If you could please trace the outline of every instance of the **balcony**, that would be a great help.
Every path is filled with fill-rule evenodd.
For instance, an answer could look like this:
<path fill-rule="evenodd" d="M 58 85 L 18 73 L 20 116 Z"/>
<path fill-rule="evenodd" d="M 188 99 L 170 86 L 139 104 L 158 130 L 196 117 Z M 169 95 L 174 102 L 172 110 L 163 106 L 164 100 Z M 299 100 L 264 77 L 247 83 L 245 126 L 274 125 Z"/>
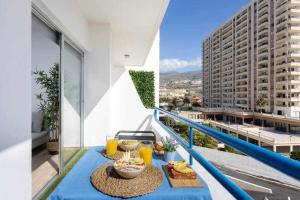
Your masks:
<path fill-rule="evenodd" d="M 36 122 L 31 121 L 32 108 L 37 105 L 31 102 L 34 98 L 36 86 L 30 75 L 35 69 L 39 69 L 41 60 L 49 66 L 55 61 L 59 64 L 57 81 L 59 102 L 59 137 L 53 141 L 58 144 L 55 150 L 60 153 L 46 161 L 46 166 L 54 167 L 55 173 L 33 198 L 38 198 L 69 166 L 83 148 L 94 146 L 88 152 L 66 176 L 49 199 L 93 198 L 98 199 L 115 198 L 99 192 L 91 185 L 90 180 L 93 170 L 103 163 L 112 162 L 102 156 L 99 152 L 106 142 L 105 133 L 115 133 L 122 129 L 136 130 L 141 129 L 146 130 L 153 129 L 156 137 L 173 136 L 179 145 L 178 152 L 179 158 L 187 160 L 203 182 L 203 188 L 189 188 L 179 189 L 171 188 L 162 169 L 163 184 L 152 193 L 138 198 L 165 199 L 170 195 L 176 196 L 176 194 L 185 199 L 202 198 L 196 195 L 203 192 L 208 199 L 253 199 L 246 192 L 203 157 L 193 144 L 193 130 L 200 131 L 218 141 L 242 152 L 288 175 L 299 178 L 299 164 L 288 159 L 212 128 L 202 125 L 159 108 L 152 109 L 155 103 L 148 107 L 139 91 L 136 81 L 137 77 L 131 74 L 148 74 L 153 82 L 151 99 L 157 97 L 158 92 L 159 54 L 159 28 L 168 4 L 169 0 L 156 0 L 146 1 L 134 0 L 125 2 L 112 0 L 106 1 L 61 1 L 33 0 L 35 1 L 6 1 L 8 6 L 2 29 L 6 32 L 2 40 L 7 48 L 3 57 L 4 62 L 3 69 L 6 86 L 1 88 L 5 93 L 5 97 L 1 99 L 1 111 L 4 115 L 1 119 L 1 126 L 5 134 L 1 141 L 1 199 L 31 199 L 31 179 L 40 181 L 31 171 L 41 167 L 35 167 L 34 158 L 31 157 L 33 144 L 32 127 Z M 220 71 L 219 72 L 221 58 L 217 56 L 213 58 L 215 64 L 213 68 L 215 88 L 204 86 L 205 92 L 212 93 L 209 97 L 205 96 L 205 101 L 213 98 L 213 105 L 220 106 L 222 101 Z M 188 126 L 190 132 L 189 143 L 163 124 L 160 119 L 161 116 L 167 116 Z M 237 104 L 247 106 L 248 96 L 244 90 L 238 97 Z M 230 99 L 226 103 L 234 102 L 232 85 L 224 98 Z M 214 43 L 214 51 L 220 53 L 220 45 L 218 41 Z M 154 164 L 167 164 L 160 159 L 154 158 Z M 39 177 L 46 177 L 48 170 L 44 168 Z M 236 82 L 247 89 L 247 81 Z M 115 196 L 119 188 L 115 188 L 111 196 Z M 218 32 L 213 39 L 221 40 Z M 104 172 L 111 176 L 111 170 Z M 86 159 L 92 154 L 93 160 Z M 232 84 L 232 79 L 224 81 Z M 15 32 L 21 33 L 17 38 Z M 248 78 L 242 75 L 241 79 Z"/>

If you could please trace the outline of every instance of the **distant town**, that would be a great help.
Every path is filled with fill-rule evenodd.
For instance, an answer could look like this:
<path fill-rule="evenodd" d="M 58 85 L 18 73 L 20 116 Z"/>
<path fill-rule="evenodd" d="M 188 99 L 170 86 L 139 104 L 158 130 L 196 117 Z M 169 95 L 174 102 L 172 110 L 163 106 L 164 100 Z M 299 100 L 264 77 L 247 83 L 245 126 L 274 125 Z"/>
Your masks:
<path fill-rule="evenodd" d="M 167 110 L 184 111 L 198 111 L 202 104 L 203 97 L 202 92 L 202 71 L 196 71 L 181 73 L 173 71 L 172 72 L 162 73 L 160 75 L 160 107 L 161 107 Z"/>

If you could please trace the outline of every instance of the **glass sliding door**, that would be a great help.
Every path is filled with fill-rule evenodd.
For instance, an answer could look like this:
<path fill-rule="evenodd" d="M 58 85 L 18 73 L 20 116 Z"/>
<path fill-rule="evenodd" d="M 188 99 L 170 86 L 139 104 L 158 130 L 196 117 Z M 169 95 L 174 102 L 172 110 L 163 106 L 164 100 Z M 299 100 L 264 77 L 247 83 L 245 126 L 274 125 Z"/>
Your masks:
<path fill-rule="evenodd" d="M 53 122 L 57 123 L 58 119 L 48 116 L 58 116 L 60 108 L 59 107 L 58 89 L 59 83 L 59 73 L 61 48 L 60 45 L 60 33 L 53 28 L 44 17 L 34 10 L 33 9 L 32 17 L 31 34 L 32 42 L 31 46 L 32 74 L 32 122 L 31 120 L 32 128 L 31 134 L 32 140 L 32 196 L 34 197 L 39 196 L 40 192 L 57 176 L 60 170 L 60 161 L 58 152 L 59 136 L 57 133 L 59 129 L 54 130 Z M 49 84 L 42 84 L 39 80 L 48 80 Z"/>
<path fill-rule="evenodd" d="M 61 117 L 62 134 L 61 149 L 61 162 L 64 167 L 72 158 L 82 147 L 82 82 L 82 76 L 83 54 L 68 42 L 64 40 L 64 36 L 62 39 L 62 54 L 61 61 L 62 65 L 61 78 L 61 100 L 62 104 Z"/>
<path fill-rule="evenodd" d="M 39 199 L 43 193 L 58 176 L 62 172 L 64 168 L 82 147 L 83 143 L 83 120 L 82 116 L 83 110 L 83 93 L 82 89 L 83 81 L 83 52 L 79 49 L 49 20 L 37 9 L 33 8 L 32 13 L 32 46 L 31 50 L 32 60 L 32 136 L 32 195 L 34 199 Z M 47 102 L 52 114 L 45 110 L 45 102 Z M 56 122 L 55 131 L 51 125 L 54 120 Z M 41 80 L 48 80 L 48 84 L 41 84 Z M 53 112 L 58 117 L 53 117 Z M 46 91 L 52 91 L 51 95 Z M 52 108 L 55 104 L 55 109 Z"/>

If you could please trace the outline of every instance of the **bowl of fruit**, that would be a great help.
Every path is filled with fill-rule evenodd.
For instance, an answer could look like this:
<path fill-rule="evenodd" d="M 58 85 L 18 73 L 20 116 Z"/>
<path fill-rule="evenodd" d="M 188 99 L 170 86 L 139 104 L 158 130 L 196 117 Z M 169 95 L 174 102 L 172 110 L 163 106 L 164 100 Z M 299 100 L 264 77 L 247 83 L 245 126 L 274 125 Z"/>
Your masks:
<path fill-rule="evenodd" d="M 123 140 L 121 141 L 120 141 L 119 145 L 122 150 L 127 151 L 131 151 L 136 149 L 140 143 L 136 140 Z"/>
<path fill-rule="evenodd" d="M 114 162 L 114 163 L 113 167 L 117 174 L 126 179 L 132 179 L 136 177 L 140 174 L 142 173 L 142 172 L 145 168 L 145 164 L 143 159 L 138 157 L 136 158 L 131 158 L 130 156 L 130 152 L 125 152 L 122 157 L 122 158 Z"/>

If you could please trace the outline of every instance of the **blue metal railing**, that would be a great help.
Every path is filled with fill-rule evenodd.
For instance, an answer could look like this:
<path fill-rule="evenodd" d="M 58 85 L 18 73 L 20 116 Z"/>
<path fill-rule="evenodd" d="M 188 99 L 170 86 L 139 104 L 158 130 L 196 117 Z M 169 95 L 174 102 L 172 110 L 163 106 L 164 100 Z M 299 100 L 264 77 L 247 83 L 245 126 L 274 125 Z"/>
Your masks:
<path fill-rule="evenodd" d="M 230 180 L 221 172 L 204 158 L 195 150 L 192 147 L 193 139 L 190 137 L 189 143 L 186 142 L 172 130 L 159 121 L 159 112 L 184 123 L 190 128 L 190 136 L 192 135 L 192 130 L 195 129 L 204 133 L 213 138 L 246 154 L 290 176 L 300 181 L 300 163 L 291 159 L 287 158 L 276 153 L 257 146 L 217 130 L 195 122 L 167 111 L 160 108 L 156 108 L 154 112 L 154 117 L 156 121 L 184 147 L 188 151 L 190 155 L 198 161 L 204 167 L 237 199 L 252 199 L 245 191 L 240 188 Z M 192 160 L 190 156 L 190 163 Z"/>

